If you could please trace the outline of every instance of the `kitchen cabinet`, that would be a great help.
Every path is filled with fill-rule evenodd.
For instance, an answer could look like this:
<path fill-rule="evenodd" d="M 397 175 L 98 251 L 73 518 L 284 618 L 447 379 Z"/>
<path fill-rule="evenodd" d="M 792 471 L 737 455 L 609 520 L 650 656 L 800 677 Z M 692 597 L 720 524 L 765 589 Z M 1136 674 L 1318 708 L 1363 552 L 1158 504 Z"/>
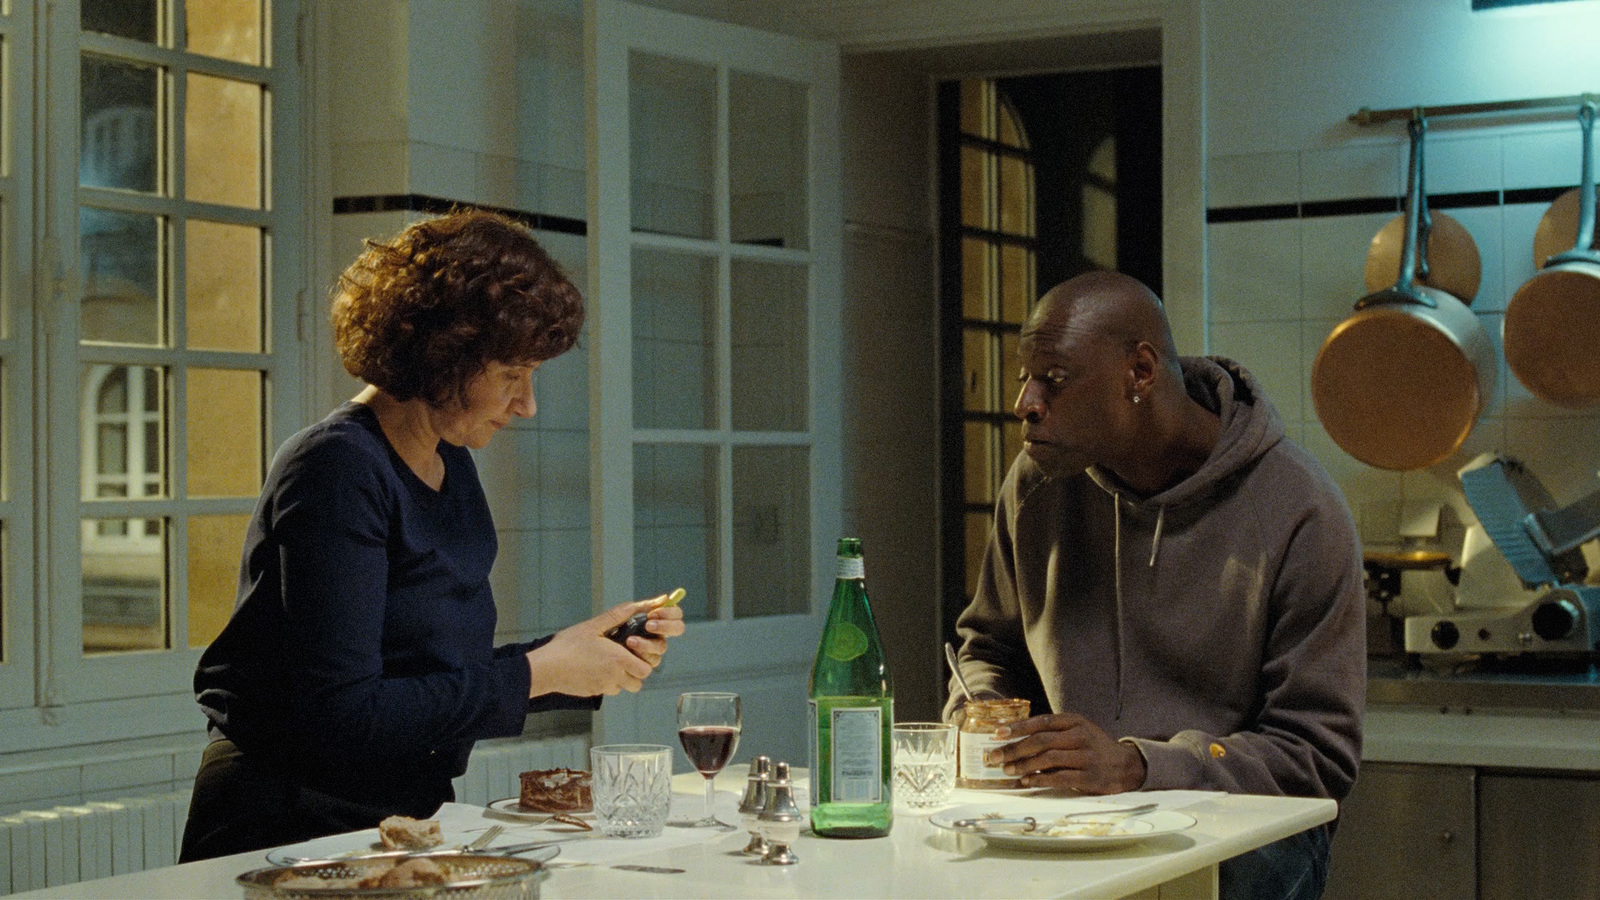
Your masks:
<path fill-rule="evenodd" d="M 1412 900 L 1467 900 L 1476 896 L 1477 868 L 1477 771 L 1472 767 L 1367 762 L 1362 765 L 1355 788 L 1343 804 L 1334 840 L 1325 900 L 1365 900 L 1390 897 Z"/>
<path fill-rule="evenodd" d="M 1479 900 L 1523 900 L 1536 897 L 1545 900 L 1591 900 L 1600 894 L 1600 775 L 1574 775 L 1570 773 L 1521 773 L 1483 772 L 1479 778 Z"/>
<path fill-rule="evenodd" d="M 1334 841 L 1326 900 L 1366 900 L 1370 898 L 1448 898 L 1452 900 L 1580 900 L 1600 896 L 1600 774 L 1538 771 L 1369 761 L 1363 764 L 1355 789 L 1343 805 Z"/>

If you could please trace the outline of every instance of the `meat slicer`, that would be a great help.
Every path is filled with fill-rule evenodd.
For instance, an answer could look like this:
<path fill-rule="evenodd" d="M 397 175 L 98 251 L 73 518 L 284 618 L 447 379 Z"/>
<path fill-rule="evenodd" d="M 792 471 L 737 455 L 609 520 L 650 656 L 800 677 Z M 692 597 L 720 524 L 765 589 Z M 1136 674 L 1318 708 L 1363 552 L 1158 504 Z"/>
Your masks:
<path fill-rule="evenodd" d="M 1406 616 L 1404 623 L 1404 648 L 1407 653 L 1508 655 L 1533 653 L 1588 657 L 1600 650 L 1600 588 L 1583 583 L 1589 570 L 1580 546 L 1600 534 L 1600 489 L 1565 507 L 1558 507 L 1541 483 L 1516 460 L 1485 453 L 1458 471 L 1466 500 L 1479 521 L 1465 532 L 1454 609 L 1440 614 Z"/>

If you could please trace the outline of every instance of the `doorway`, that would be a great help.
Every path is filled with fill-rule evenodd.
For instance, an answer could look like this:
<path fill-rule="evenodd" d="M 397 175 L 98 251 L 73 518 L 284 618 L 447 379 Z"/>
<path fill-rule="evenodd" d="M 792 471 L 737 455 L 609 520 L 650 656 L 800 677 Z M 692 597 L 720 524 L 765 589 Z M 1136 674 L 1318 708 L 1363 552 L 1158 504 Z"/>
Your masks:
<path fill-rule="evenodd" d="M 1162 294 L 1162 100 L 1160 67 L 1139 67 L 1004 78 L 973 78 L 940 82 L 937 105 L 940 273 L 941 455 L 942 636 L 956 642 L 955 623 L 976 588 L 993 522 L 993 507 L 1003 480 L 1020 447 L 1020 424 L 1012 414 L 1020 330 L 1039 294 L 1065 279 L 1093 269 L 1114 269 L 1138 278 Z"/>

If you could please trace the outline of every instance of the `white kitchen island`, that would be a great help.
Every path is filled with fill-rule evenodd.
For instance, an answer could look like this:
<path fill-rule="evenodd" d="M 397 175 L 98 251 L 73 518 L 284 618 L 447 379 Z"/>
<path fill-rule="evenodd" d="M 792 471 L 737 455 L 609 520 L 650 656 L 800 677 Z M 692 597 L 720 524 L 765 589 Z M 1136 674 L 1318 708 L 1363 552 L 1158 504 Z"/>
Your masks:
<path fill-rule="evenodd" d="M 1036 853 L 997 849 L 979 838 L 938 829 L 925 816 L 898 810 L 890 837 L 846 841 L 803 834 L 793 848 L 801 861 L 790 867 L 769 866 L 739 852 L 748 839 L 747 833 L 694 829 L 641 841 L 601 838 L 565 844 L 540 892 L 546 898 L 675 897 L 780 898 L 1116 897 L 1215 898 L 1217 863 L 1333 819 L 1338 809 L 1333 800 L 1215 794 L 1181 806 L 1197 823 L 1182 832 L 1155 836 L 1125 847 L 1091 852 Z M 14 895 L 20 898 L 221 898 L 241 896 L 237 875 L 267 865 L 261 853 L 249 853 Z M 719 816 L 737 822 L 736 802 L 743 785 L 744 766 L 726 770 L 717 780 Z M 696 811 L 703 798 L 701 777 L 692 771 L 674 778 L 676 810 Z M 993 794 L 957 790 L 951 804 L 982 802 Z M 659 872 L 616 869 L 618 863 L 682 871 Z"/>

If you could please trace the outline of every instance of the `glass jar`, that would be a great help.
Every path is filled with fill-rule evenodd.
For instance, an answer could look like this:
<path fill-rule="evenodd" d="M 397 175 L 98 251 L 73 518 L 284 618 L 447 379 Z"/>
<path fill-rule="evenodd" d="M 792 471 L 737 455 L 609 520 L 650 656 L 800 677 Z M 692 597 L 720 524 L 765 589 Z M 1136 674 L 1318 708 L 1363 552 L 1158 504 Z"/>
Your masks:
<path fill-rule="evenodd" d="M 1030 701 L 1023 699 L 983 699 L 970 701 L 964 705 L 965 719 L 958 733 L 958 749 L 959 765 L 957 786 L 963 788 L 986 789 L 1020 788 L 1020 780 L 1017 776 L 1009 775 L 1001 767 L 986 765 L 985 756 L 988 751 L 1009 742 L 996 739 L 994 733 L 1003 725 L 1023 720 L 1030 716 Z"/>

